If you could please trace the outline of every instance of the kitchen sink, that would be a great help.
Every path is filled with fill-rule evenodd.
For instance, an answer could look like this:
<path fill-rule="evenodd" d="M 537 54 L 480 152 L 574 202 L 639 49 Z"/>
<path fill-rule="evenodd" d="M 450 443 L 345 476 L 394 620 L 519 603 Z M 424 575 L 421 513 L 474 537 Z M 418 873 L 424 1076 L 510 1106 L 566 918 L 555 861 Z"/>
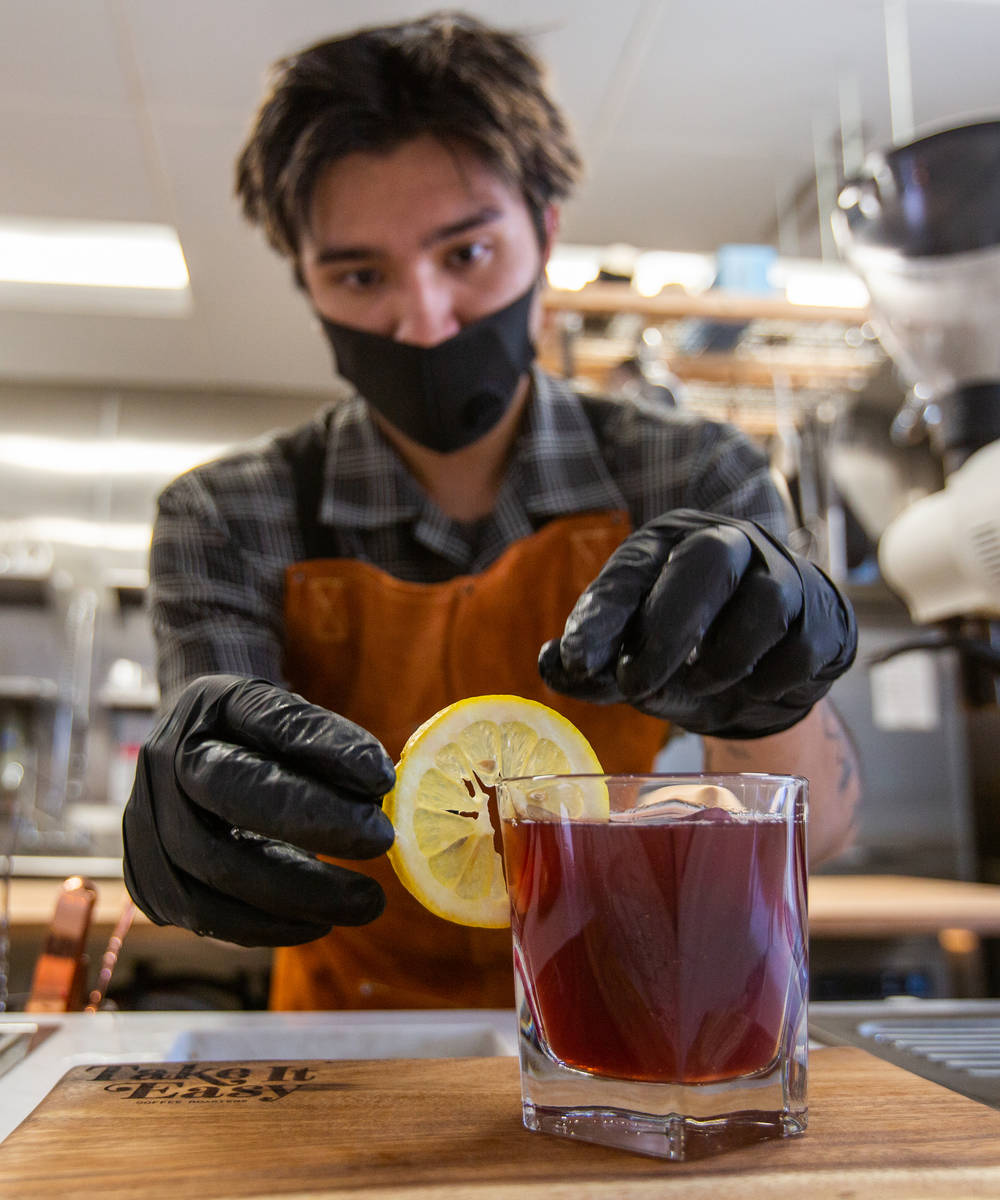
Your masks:
<path fill-rule="evenodd" d="M 0 1029 L 0 1076 L 17 1065 L 56 1031 L 57 1027 L 54 1023 L 41 1023 L 14 1020 L 16 1021 L 5 1021 Z"/>
<path fill-rule="evenodd" d="M 416 1022 L 392 1025 L 358 1021 L 339 1028 L 253 1028 L 241 1024 L 239 1028 L 193 1030 L 181 1032 L 173 1041 L 166 1056 L 166 1061 L 221 1061 L 273 1059 L 331 1059 L 336 1060 L 357 1059 L 465 1057 L 482 1057 L 516 1054 L 513 1021 L 510 1036 L 505 1036 L 491 1025 L 454 1026 Z"/>
<path fill-rule="evenodd" d="M 32 1037 L 37 1031 L 37 1026 L 27 1024 L 22 1027 L 8 1027 L 0 1032 L 0 1076 L 23 1059 L 29 1051 Z"/>

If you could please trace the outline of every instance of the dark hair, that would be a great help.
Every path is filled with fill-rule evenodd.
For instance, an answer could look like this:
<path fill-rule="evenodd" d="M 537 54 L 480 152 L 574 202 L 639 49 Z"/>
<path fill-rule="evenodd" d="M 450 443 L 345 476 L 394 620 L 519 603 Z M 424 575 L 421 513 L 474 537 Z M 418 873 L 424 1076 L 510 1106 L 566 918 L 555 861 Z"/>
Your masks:
<path fill-rule="evenodd" d="M 581 166 L 564 118 L 545 90 L 542 67 L 520 37 L 492 29 L 466 14 L 441 12 L 412 22 L 370 28 L 317 44 L 274 64 L 269 87 L 236 165 L 236 190 L 248 221 L 261 226 L 273 248 L 295 260 L 317 178 L 327 165 L 355 151 L 384 152 L 416 137 L 429 134 L 447 145 L 464 145 L 522 194 L 541 236 L 545 206 L 570 194 Z"/>

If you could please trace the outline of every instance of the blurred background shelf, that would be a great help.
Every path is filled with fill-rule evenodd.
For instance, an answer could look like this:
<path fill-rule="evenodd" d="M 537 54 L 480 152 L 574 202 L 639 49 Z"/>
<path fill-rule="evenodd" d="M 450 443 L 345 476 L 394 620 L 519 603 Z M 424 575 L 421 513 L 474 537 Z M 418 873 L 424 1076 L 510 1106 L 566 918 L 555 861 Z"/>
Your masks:
<path fill-rule="evenodd" d="M 588 315 L 634 314 L 654 320 L 696 317 L 709 320 L 746 321 L 757 320 L 859 324 L 868 319 L 868 307 L 795 304 L 780 296 L 766 296 L 719 289 L 694 294 L 680 289 L 665 290 L 654 296 L 644 296 L 624 283 L 592 283 L 577 291 L 549 289 L 543 294 L 543 305 L 547 311 Z"/>

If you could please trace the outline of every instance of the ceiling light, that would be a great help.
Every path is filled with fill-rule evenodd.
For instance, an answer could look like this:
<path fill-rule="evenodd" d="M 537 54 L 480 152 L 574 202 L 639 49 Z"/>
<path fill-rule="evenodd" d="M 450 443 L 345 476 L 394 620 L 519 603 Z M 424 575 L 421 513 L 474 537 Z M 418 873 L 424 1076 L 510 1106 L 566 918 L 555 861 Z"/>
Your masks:
<path fill-rule="evenodd" d="M 714 256 L 700 253 L 661 251 L 647 251 L 637 256 L 632 286 L 643 296 L 654 297 L 667 286 L 680 286 L 689 292 L 698 293 L 706 290 L 712 285 L 716 272 Z"/>
<path fill-rule="evenodd" d="M 598 247 L 566 244 L 554 248 L 546 268 L 546 274 L 549 285 L 558 290 L 577 291 L 582 289 L 589 283 L 597 279 L 601 268 L 602 249 Z"/>
<path fill-rule="evenodd" d="M 226 448 L 226 444 L 147 441 L 119 439 L 81 441 L 65 438 L 32 435 L 0 434 L 0 464 L 10 467 L 70 475 L 95 477 L 116 476 L 159 476 L 170 478 L 194 466 L 218 457 Z"/>
<path fill-rule="evenodd" d="M 655 297 L 668 287 L 680 288 L 689 294 L 697 295 L 715 287 L 724 287 L 726 279 L 742 281 L 738 290 L 771 291 L 795 305 L 865 309 L 869 303 L 868 291 L 859 276 L 845 264 L 819 260 L 778 257 L 771 246 L 722 246 L 717 254 L 658 250 L 633 252 L 631 287 L 643 297 Z M 612 251 L 629 248 L 569 244 L 555 247 L 547 267 L 548 282 L 555 290 L 578 291 L 597 279 L 602 269 L 610 260 Z M 755 278 L 758 282 L 749 288 L 742 280 Z"/>
<path fill-rule="evenodd" d="M 176 231 L 165 225 L 7 218 L 0 220 L 0 279 L 8 282 L 65 285 L 128 287 L 179 290 L 189 286 L 189 277 Z"/>
<path fill-rule="evenodd" d="M 69 545 L 122 552 L 148 552 L 152 530 L 151 523 L 102 521 L 89 520 L 65 516 L 37 516 L 5 524 L 20 536 L 36 539 L 48 544 Z"/>
<path fill-rule="evenodd" d="M 777 259 L 769 273 L 770 282 L 777 288 L 783 290 L 787 301 L 793 305 L 866 309 L 870 301 L 868 290 L 859 276 L 850 268 L 840 264 L 804 259 Z"/>
<path fill-rule="evenodd" d="M 175 229 L 161 224 L 12 217 L 1 217 L 0 222 L 0 302 L 12 307 L 178 314 L 190 310 L 190 281 L 182 249 Z"/>

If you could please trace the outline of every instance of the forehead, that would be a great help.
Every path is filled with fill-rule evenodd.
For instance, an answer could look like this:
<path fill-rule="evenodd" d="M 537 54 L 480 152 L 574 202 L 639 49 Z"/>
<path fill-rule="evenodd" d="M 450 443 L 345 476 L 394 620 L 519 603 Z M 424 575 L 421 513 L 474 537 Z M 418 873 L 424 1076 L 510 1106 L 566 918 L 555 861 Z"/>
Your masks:
<path fill-rule="evenodd" d="M 516 221 L 530 220 L 527 204 L 519 191 L 466 146 L 447 145 L 430 136 L 422 136 L 382 152 L 354 152 L 330 164 L 320 173 L 312 194 L 307 224 L 303 232 L 303 248 L 333 236 L 340 242 L 390 234 L 401 240 L 408 234 L 417 239 L 451 223 L 463 220 L 480 208 L 491 208 Z"/>

